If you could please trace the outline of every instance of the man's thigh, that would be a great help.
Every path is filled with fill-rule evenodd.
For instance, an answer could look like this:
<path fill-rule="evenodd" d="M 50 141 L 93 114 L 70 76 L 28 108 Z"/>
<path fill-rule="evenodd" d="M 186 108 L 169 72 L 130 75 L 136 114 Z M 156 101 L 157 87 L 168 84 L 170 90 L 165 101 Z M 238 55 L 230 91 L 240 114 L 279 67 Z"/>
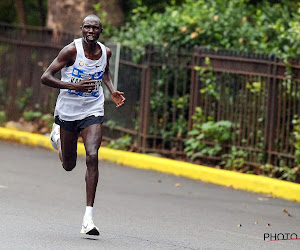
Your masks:
<path fill-rule="evenodd" d="M 61 127 L 60 128 L 60 135 L 62 154 L 63 160 L 69 159 L 71 157 L 77 157 L 77 144 L 79 132 L 73 132 L 66 130 Z"/>
<path fill-rule="evenodd" d="M 81 131 L 81 134 L 83 141 L 87 154 L 97 154 L 101 144 L 102 138 L 102 124 L 94 124 L 86 128 Z"/>

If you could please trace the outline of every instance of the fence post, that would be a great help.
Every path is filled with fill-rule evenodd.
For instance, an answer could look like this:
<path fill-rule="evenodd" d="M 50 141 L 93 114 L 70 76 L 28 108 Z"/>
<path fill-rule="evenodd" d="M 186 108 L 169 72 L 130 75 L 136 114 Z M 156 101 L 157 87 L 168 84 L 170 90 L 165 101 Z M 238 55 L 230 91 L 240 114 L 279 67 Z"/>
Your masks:
<path fill-rule="evenodd" d="M 272 156 L 273 154 L 274 149 L 276 140 L 276 131 L 278 104 L 278 87 L 277 72 L 278 58 L 275 59 L 273 55 L 272 60 L 270 67 L 270 75 L 268 87 L 267 111 L 266 128 L 266 133 L 265 131 L 266 139 L 266 146 L 265 144 L 268 159 L 267 160 L 268 163 L 272 164 L 276 163 L 275 162 Z"/>
<path fill-rule="evenodd" d="M 20 116 L 20 112 L 16 103 L 17 100 L 18 82 L 19 81 L 18 76 L 15 72 L 14 69 L 18 68 L 18 53 L 20 53 L 20 47 L 19 47 L 11 54 L 10 58 L 10 62 L 5 62 L 10 64 L 9 71 L 9 76 L 8 74 L 9 82 L 7 96 L 7 101 L 5 106 L 6 116 L 7 120 L 11 120 L 16 121 Z"/>
<path fill-rule="evenodd" d="M 139 121 L 140 125 L 139 124 L 138 139 L 138 151 L 141 152 L 145 153 L 147 146 L 147 138 L 149 131 L 150 108 L 151 90 L 151 74 L 152 72 L 150 64 L 153 51 L 153 46 L 146 46 L 146 53 L 145 57 L 144 66 L 142 70 L 142 79 L 141 83 L 142 83 L 141 89 L 140 100 Z"/>
<path fill-rule="evenodd" d="M 196 64 L 198 62 L 197 58 L 199 58 L 199 49 L 195 47 L 192 55 L 191 62 L 191 77 L 190 96 L 189 109 L 188 124 L 188 128 L 189 132 L 191 130 L 193 126 L 193 122 L 192 117 L 198 104 L 199 88 L 198 78 L 198 74 L 196 70 L 195 71 L 195 66 L 200 66 Z"/>

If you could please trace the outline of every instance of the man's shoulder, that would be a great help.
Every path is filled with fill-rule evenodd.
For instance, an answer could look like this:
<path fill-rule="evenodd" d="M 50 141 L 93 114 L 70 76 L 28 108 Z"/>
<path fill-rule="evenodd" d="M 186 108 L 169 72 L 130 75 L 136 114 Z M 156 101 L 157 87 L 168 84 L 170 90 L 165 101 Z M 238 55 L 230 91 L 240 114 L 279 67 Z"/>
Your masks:
<path fill-rule="evenodd" d="M 59 56 L 66 58 L 71 58 L 69 57 L 73 58 L 75 56 L 76 56 L 77 51 L 76 48 L 74 41 L 73 42 L 67 45 L 61 50 L 59 54 L 61 55 Z"/>
<path fill-rule="evenodd" d="M 76 48 L 74 40 L 73 42 L 72 42 L 64 47 L 62 50 L 63 51 L 65 51 L 67 53 L 76 53 Z"/>
<path fill-rule="evenodd" d="M 111 49 L 104 45 L 106 50 L 106 53 L 108 57 L 111 57 L 112 51 L 111 53 Z"/>

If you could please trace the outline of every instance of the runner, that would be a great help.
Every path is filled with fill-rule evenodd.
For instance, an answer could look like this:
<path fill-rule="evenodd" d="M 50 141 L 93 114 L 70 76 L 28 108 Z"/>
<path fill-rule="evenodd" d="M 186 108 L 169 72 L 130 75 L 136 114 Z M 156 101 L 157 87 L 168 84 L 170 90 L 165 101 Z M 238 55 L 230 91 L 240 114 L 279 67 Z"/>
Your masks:
<path fill-rule="evenodd" d="M 60 93 L 57 99 L 54 115 L 55 119 L 51 134 L 51 143 L 54 148 L 58 150 L 62 165 L 66 171 L 70 171 L 75 168 L 77 157 L 77 144 L 78 136 L 81 134 L 86 152 L 86 165 L 87 167 L 85 179 L 86 183 L 86 210 L 83 219 L 81 233 L 91 235 L 99 235 L 99 229 L 94 225 L 92 217 L 94 203 L 99 174 L 98 169 L 98 153 L 101 143 L 102 137 L 102 133 L 101 129 L 104 116 L 104 96 L 101 84 L 102 82 L 106 85 L 117 108 L 123 105 L 125 100 L 124 93 L 116 90 L 114 88 L 109 70 L 109 60 L 111 56 L 111 52 L 109 48 L 105 47 L 98 39 L 103 30 L 101 20 L 95 15 L 88 15 L 83 21 L 81 28 L 82 38 L 76 39 L 70 44 L 64 47 L 43 74 L 41 78 L 42 83 L 51 87 L 60 89 Z M 61 80 L 53 76 L 61 70 Z"/>

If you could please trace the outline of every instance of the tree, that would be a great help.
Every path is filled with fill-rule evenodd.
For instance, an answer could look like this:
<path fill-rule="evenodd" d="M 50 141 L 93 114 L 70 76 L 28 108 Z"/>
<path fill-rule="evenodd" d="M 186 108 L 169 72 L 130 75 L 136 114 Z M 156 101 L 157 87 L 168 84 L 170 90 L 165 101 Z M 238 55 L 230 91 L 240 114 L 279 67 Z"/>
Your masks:
<path fill-rule="evenodd" d="M 80 33 L 80 26 L 84 17 L 89 14 L 98 14 L 94 7 L 98 5 L 100 13 L 107 13 L 106 17 L 106 21 L 110 22 L 113 25 L 119 27 L 124 23 L 124 15 L 121 6 L 120 0 L 109 0 L 111 1 L 102 0 L 98 1 L 94 0 L 80 1 L 82 0 L 62 0 L 58 1 L 54 0 L 48 0 L 48 10 L 47 27 L 51 28 L 55 30 L 62 30 L 70 32 Z M 104 27 L 106 24 L 104 22 Z"/>
<path fill-rule="evenodd" d="M 17 22 L 17 16 L 14 1 L 12 0 L 1 0 L 0 3 L 0 21 L 3 22 L 9 23 L 13 23 Z"/>
<path fill-rule="evenodd" d="M 0 22 L 10 23 L 17 24 L 26 25 L 41 26 L 45 26 L 47 7 L 47 0 L 0 0 Z"/>
<path fill-rule="evenodd" d="M 154 12 L 163 12 L 165 9 L 167 5 L 173 4 L 177 5 L 181 5 L 185 0 L 123 0 L 122 2 L 124 13 L 125 11 L 126 16 L 130 17 L 131 13 L 132 10 L 136 8 L 140 5 L 142 5 L 146 6 Z"/>
<path fill-rule="evenodd" d="M 15 5 L 17 13 L 18 19 L 20 24 L 24 26 L 26 23 L 26 19 L 24 5 L 24 0 L 14 0 Z"/>

